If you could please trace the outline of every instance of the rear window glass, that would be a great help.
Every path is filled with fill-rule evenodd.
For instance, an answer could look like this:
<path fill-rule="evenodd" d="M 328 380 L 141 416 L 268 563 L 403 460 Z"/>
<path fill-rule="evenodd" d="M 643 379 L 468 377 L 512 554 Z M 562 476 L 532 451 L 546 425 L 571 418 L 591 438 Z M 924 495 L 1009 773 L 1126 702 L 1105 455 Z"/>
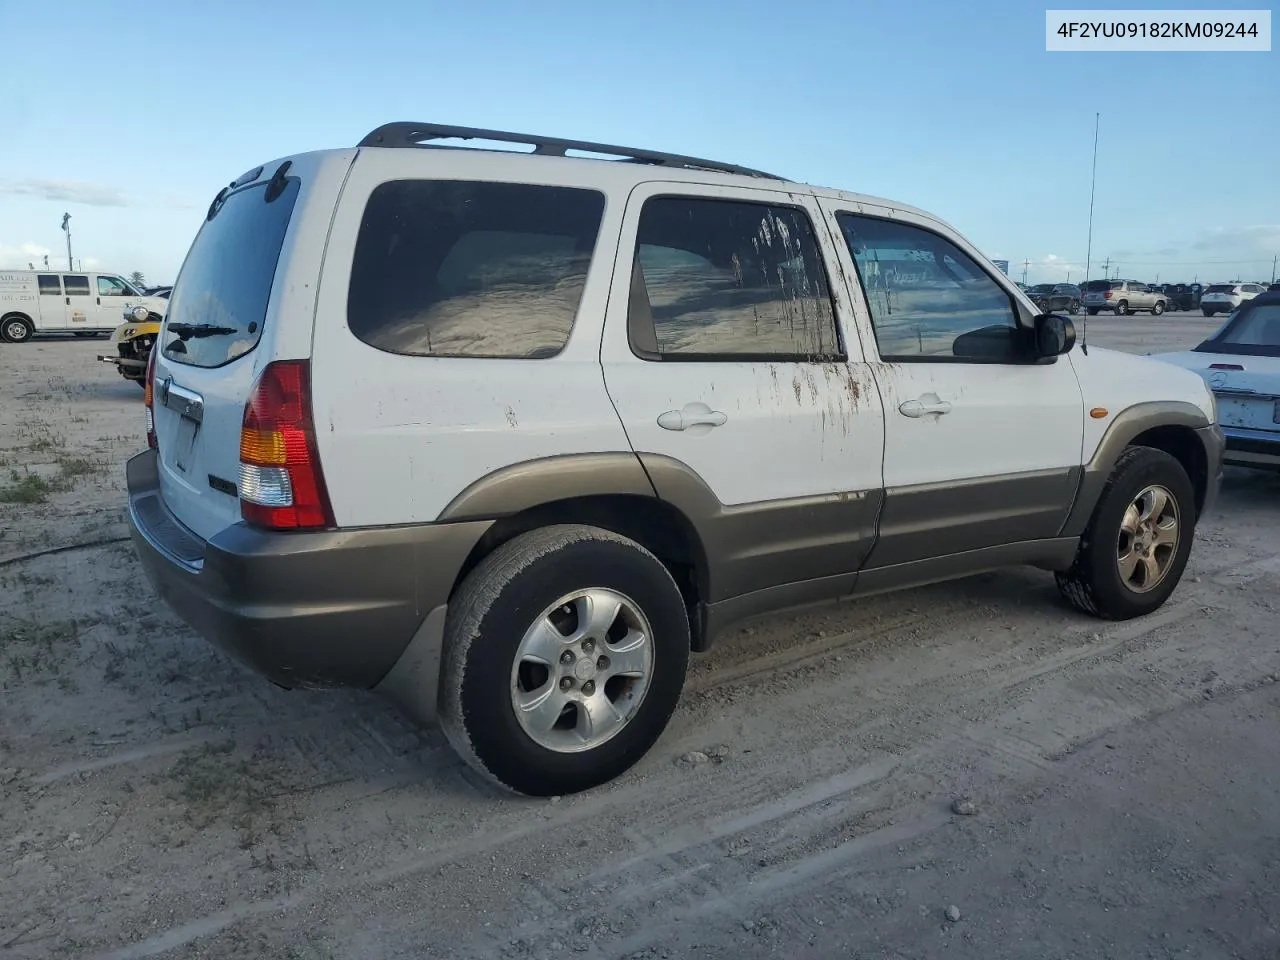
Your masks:
<path fill-rule="evenodd" d="M 1228 284 L 1217 284 L 1209 286 L 1206 290 L 1207 293 L 1233 293 L 1235 289 L 1234 285 Z"/>
<path fill-rule="evenodd" d="M 1237 316 L 1235 321 L 1225 326 L 1217 340 L 1221 343 L 1280 348 L 1280 304 L 1266 304 L 1261 306 L 1256 306 Z"/>
<path fill-rule="evenodd" d="M 299 179 L 287 177 L 283 191 L 267 203 L 267 180 L 228 194 L 214 218 L 203 225 L 192 245 L 171 296 L 163 333 L 163 356 L 173 361 L 198 367 L 218 367 L 251 352 L 261 338 L 277 264 L 299 190 Z"/>
<path fill-rule="evenodd" d="M 370 196 L 358 235 L 348 295 L 348 325 L 357 338 L 383 351 L 414 356 L 535 359 L 555 356 L 565 347 L 579 306 L 606 202 L 601 192 L 579 188 L 491 182 L 400 180 L 381 184 Z"/>
<path fill-rule="evenodd" d="M 1120 286 L 1121 284 L 1106 280 L 1094 280 L 1087 282 L 1084 286 L 1085 291 L 1103 292 Z"/>

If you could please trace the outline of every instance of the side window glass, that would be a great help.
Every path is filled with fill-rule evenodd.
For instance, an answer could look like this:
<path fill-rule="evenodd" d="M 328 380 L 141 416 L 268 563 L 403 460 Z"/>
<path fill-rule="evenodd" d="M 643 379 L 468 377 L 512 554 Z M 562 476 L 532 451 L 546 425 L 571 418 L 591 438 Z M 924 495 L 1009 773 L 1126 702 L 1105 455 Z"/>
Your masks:
<path fill-rule="evenodd" d="M 38 287 L 40 295 L 45 295 L 62 296 L 61 278 L 57 275 L 46 275 L 42 274 L 38 276 Z"/>
<path fill-rule="evenodd" d="M 1010 296 L 964 252 L 942 236 L 909 224 L 841 212 L 836 216 L 855 263 L 868 303 L 880 357 L 890 361 L 962 361 L 1013 362 L 1023 359 L 1023 341 Z"/>
<path fill-rule="evenodd" d="M 684 197 L 654 197 L 644 203 L 639 222 L 628 323 L 634 351 L 648 359 L 830 359 L 841 355 L 828 279 L 811 221 L 803 210 L 752 202 Z"/>
<path fill-rule="evenodd" d="M 568 340 L 582 296 L 604 208 L 604 197 L 598 190 L 514 183 L 398 179 L 379 185 L 370 196 L 358 234 L 348 295 L 348 325 L 357 338 L 380 350 L 410 356 L 535 359 L 556 356 Z"/>
<path fill-rule="evenodd" d="M 90 287 L 88 277 L 81 275 L 64 275 L 63 279 L 65 287 L 65 293 L 68 295 L 90 295 Z"/>
<path fill-rule="evenodd" d="M 129 292 L 123 282 L 119 279 L 107 276 L 98 276 L 97 280 L 98 296 L 126 296 Z"/>

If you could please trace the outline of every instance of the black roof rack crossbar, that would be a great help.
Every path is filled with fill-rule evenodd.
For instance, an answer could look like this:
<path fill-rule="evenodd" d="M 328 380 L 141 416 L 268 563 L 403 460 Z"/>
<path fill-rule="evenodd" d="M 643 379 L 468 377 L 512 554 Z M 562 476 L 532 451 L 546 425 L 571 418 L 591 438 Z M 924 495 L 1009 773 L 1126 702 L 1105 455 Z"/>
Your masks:
<path fill-rule="evenodd" d="M 534 154 L 565 157 L 570 150 L 620 157 L 624 161 L 721 172 L 775 180 L 786 180 L 781 177 L 753 169 L 706 159 L 605 144 L 475 128 L 408 122 L 393 122 L 378 127 L 363 138 L 358 147 L 404 147 L 427 146 L 423 141 L 446 139 L 477 139 L 501 142 L 532 144 Z"/>

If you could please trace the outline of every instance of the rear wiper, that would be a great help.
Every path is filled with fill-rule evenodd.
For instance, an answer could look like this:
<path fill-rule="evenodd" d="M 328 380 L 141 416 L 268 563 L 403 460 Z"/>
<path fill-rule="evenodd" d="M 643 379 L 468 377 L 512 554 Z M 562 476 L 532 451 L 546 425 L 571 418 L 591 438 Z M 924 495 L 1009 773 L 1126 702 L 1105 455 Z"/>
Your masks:
<path fill-rule="evenodd" d="M 211 324 L 189 324 L 180 322 L 170 324 L 167 328 L 168 332 L 175 334 L 183 340 L 233 334 L 240 332 L 235 328 L 218 326 Z"/>

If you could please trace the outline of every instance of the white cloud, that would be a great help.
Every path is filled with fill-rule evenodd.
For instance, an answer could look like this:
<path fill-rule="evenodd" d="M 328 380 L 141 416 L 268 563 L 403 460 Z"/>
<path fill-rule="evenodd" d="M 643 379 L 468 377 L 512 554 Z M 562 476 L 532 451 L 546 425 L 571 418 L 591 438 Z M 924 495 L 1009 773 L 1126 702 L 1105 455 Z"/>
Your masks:
<path fill-rule="evenodd" d="M 79 181 L 48 179 L 20 179 L 0 181 L 0 194 L 32 197 L 43 200 L 82 204 L 94 206 L 123 207 L 132 203 L 119 188 L 106 184 Z"/>
<path fill-rule="evenodd" d="M 36 268 L 43 268 L 42 258 L 46 255 L 53 256 L 53 252 L 48 248 L 36 243 L 28 241 L 17 245 L 0 244 L 0 268 L 9 269 L 26 269 L 29 264 L 34 264 Z"/>
<path fill-rule="evenodd" d="M 1280 225 L 1274 224 L 1249 225 L 1213 228 L 1193 244 L 1196 249 L 1213 249 L 1244 250 L 1253 252 L 1274 254 L 1280 247 Z"/>

